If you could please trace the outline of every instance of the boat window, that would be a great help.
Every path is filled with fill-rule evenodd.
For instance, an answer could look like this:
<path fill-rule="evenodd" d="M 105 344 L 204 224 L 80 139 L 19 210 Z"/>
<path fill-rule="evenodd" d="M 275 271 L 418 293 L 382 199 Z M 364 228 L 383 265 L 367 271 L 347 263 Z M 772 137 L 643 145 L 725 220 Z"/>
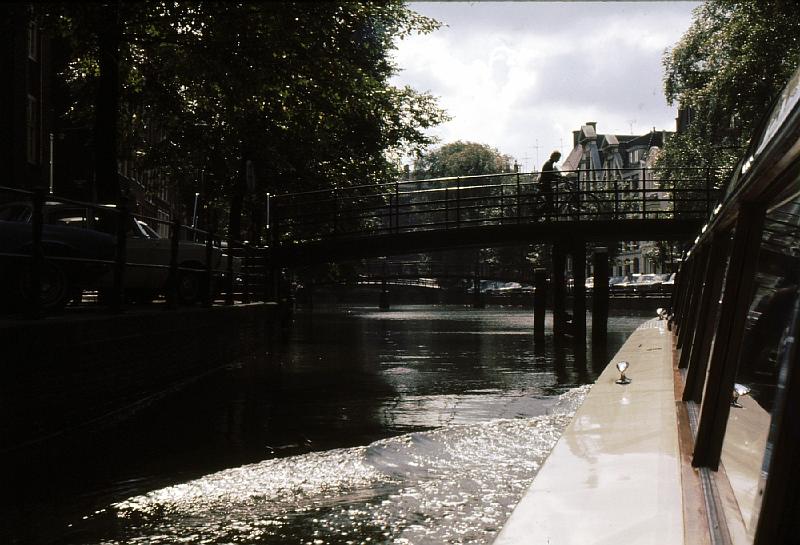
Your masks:
<path fill-rule="evenodd" d="M 731 228 L 720 242 L 725 243 L 725 253 L 718 264 L 713 264 L 713 271 L 722 275 L 720 279 L 713 281 L 718 290 L 713 294 L 711 306 L 706 311 L 713 314 L 713 328 L 708 332 L 712 337 L 705 353 L 701 357 L 697 364 L 701 366 L 699 372 L 693 376 L 693 381 L 703 380 L 699 385 L 693 384 L 686 385 L 692 392 L 701 391 L 700 403 L 706 401 L 705 389 L 708 384 L 708 378 L 711 371 L 710 359 L 715 347 L 720 324 L 721 314 L 720 310 L 721 304 L 721 298 L 725 291 L 725 284 L 728 279 L 729 268 L 736 228 Z M 674 282 L 674 274 L 671 278 Z"/>
<path fill-rule="evenodd" d="M 768 465 L 765 455 L 768 450 L 768 436 L 779 384 L 781 353 L 793 339 L 787 331 L 798 302 L 798 286 L 800 279 L 800 200 L 795 200 L 767 212 L 758 259 L 754 290 L 746 319 L 745 332 L 739 347 L 738 367 L 721 459 L 737 500 L 748 536 L 751 540 L 756 527 Z"/>

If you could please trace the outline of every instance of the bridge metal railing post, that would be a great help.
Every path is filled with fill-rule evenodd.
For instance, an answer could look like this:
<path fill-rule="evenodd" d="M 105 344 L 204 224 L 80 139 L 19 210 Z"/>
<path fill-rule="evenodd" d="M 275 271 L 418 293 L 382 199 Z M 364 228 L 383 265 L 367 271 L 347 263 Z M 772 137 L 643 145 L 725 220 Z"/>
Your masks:
<path fill-rule="evenodd" d="M 213 271 L 214 267 L 213 258 L 214 254 L 213 249 L 214 227 L 213 222 L 208 228 L 206 235 L 205 250 L 205 265 L 202 303 L 203 307 L 210 308 L 213 303 Z"/>
<path fill-rule="evenodd" d="M 646 181 L 646 177 L 647 169 L 642 167 L 642 181 L 641 185 L 642 197 L 642 219 L 647 219 L 647 200 Z"/>
<path fill-rule="evenodd" d="M 179 283 L 178 258 L 180 231 L 181 224 L 179 216 L 176 210 L 172 210 L 173 219 L 172 223 L 171 236 L 170 259 L 166 308 L 170 310 L 177 308 Z"/>
<path fill-rule="evenodd" d="M 42 273 L 44 265 L 44 258 L 42 245 L 43 227 L 43 210 L 45 198 L 44 188 L 40 187 L 36 187 L 33 192 L 32 213 L 31 223 L 32 227 L 32 233 L 30 271 L 30 296 L 27 302 L 27 314 L 29 318 L 37 319 L 42 317 L 42 295 L 41 291 L 42 283 Z"/>
<path fill-rule="evenodd" d="M 449 229 L 449 204 L 448 185 L 445 181 L 444 188 L 444 210 L 445 214 L 444 223 L 445 229 Z"/>
<path fill-rule="evenodd" d="M 251 281 L 250 274 L 252 270 L 252 257 L 249 244 L 246 243 L 242 245 L 241 268 L 240 274 L 242 275 L 243 283 L 243 290 L 242 303 L 247 304 L 251 303 Z"/>
<path fill-rule="evenodd" d="M 501 178 L 500 189 L 500 225 L 504 224 L 505 213 L 504 196 L 504 189 L 505 185 Z"/>
<path fill-rule="evenodd" d="M 333 208 L 334 206 L 333 219 L 333 230 L 332 234 L 334 237 L 337 235 L 338 227 L 339 205 L 338 200 L 337 187 L 334 186 L 332 190 Z"/>
<path fill-rule="evenodd" d="M 226 287 L 225 302 L 224 304 L 229 306 L 234 304 L 234 269 L 233 265 L 234 257 L 233 252 L 235 244 L 235 240 L 233 238 L 231 233 L 229 233 L 227 239 L 227 250 L 226 277 Z"/>
<path fill-rule="evenodd" d="M 111 311 L 115 313 L 119 313 L 123 311 L 125 290 L 124 289 L 124 276 L 127 258 L 127 228 L 129 219 L 128 206 L 128 197 L 124 192 L 119 196 L 117 215 L 116 247 L 114 269 L 113 283 L 111 301 Z"/>
<path fill-rule="evenodd" d="M 520 174 L 517 169 L 516 176 L 516 223 L 520 224 L 521 218 L 521 204 L 520 200 L 521 196 L 521 191 Z"/>
<path fill-rule="evenodd" d="M 707 166 L 706 171 L 706 196 L 706 217 L 710 216 L 711 210 L 711 168 Z"/>
<path fill-rule="evenodd" d="M 395 202 L 394 212 L 395 224 L 395 232 L 399 234 L 399 181 L 395 180 L 395 194 L 394 198 Z"/>
<path fill-rule="evenodd" d="M 460 177 L 457 177 L 456 182 L 456 228 L 460 227 Z"/>
<path fill-rule="evenodd" d="M 619 190 L 619 180 L 616 176 L 613 181 L 614 195 L 614 220 L 619 219 L 619 209 L 620 205 Z"/>

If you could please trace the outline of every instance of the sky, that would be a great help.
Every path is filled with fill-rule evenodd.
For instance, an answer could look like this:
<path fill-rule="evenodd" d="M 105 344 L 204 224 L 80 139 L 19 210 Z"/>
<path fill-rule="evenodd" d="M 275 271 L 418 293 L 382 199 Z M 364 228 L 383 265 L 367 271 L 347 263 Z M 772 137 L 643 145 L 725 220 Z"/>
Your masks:
<path fill-rule="evenodd" d="M 538 168 L 556 148 L 565 156 L 572 149 L 572 132 L 588 121 L 596 121 L 599 134 L 643 134 L 652 130 L 675 130 L 676 108 L 668 106 L 663 91 L 663 56 L 676 44 L 692 22 L 692 11 L 700 2 L 669 1 L 655 2 L 410 2 L 410 9 L 440 21 L 444 26 L 430 34 L 411 36 L 400 41 L 394 57 L 400 71 L 391 82 L 433 94 L 453 119 L 428 132 L 440 138 L 440 145 L 459 140 L 485 143 L 518 160 L 524 172 Z"/>

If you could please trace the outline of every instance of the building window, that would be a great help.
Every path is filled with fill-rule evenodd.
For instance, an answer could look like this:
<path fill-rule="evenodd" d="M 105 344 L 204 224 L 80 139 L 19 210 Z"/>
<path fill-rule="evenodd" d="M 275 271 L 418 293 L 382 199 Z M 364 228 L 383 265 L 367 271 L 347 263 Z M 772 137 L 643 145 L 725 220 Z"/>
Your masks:
<path fill-rule="evenodd" d="M 26 137 L 27 159 L 30 164 L 38 164 L 38 117 L 37 113 L 38 107 L 38 102 L 35 97 L 28 95 L 26 117 Z"/>
<path fill-rule="evenodd" d="M 28 53 L 28 57 L 30 60 L 37 61 L 39 57 L 38 36 L 38 30 L 35 22 L 31 22 L 28 27 L 28 41 L 27 45 Z"/>
<path fill-rule="evenodd" d="M 640 272 L 640 263 L 639 258 L 634 258 L 633 261 L 633 273 L 635 274 L 639 274 Z"/>

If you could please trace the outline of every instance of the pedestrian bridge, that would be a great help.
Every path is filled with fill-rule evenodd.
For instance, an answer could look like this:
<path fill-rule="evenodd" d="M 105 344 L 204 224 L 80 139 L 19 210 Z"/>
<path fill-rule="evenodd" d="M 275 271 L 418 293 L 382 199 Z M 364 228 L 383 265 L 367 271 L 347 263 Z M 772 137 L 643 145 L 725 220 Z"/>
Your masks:
<path fill-rule="evenodd" d="M 510 173 L 482 176 L 466 176 L 348 186 L 272 196 L 270 206 L 273 263 L 288 266 L 460 248 L 510 245 L 571 239 L 578 241 L 657 240 L 691 240 L 709 216 L 718 196 L 718 185 L 708 169 L 682 168 L 678 169 L 658 169 L 564 171 L 549 201 L 538 187 L 538 173 Z"/>

